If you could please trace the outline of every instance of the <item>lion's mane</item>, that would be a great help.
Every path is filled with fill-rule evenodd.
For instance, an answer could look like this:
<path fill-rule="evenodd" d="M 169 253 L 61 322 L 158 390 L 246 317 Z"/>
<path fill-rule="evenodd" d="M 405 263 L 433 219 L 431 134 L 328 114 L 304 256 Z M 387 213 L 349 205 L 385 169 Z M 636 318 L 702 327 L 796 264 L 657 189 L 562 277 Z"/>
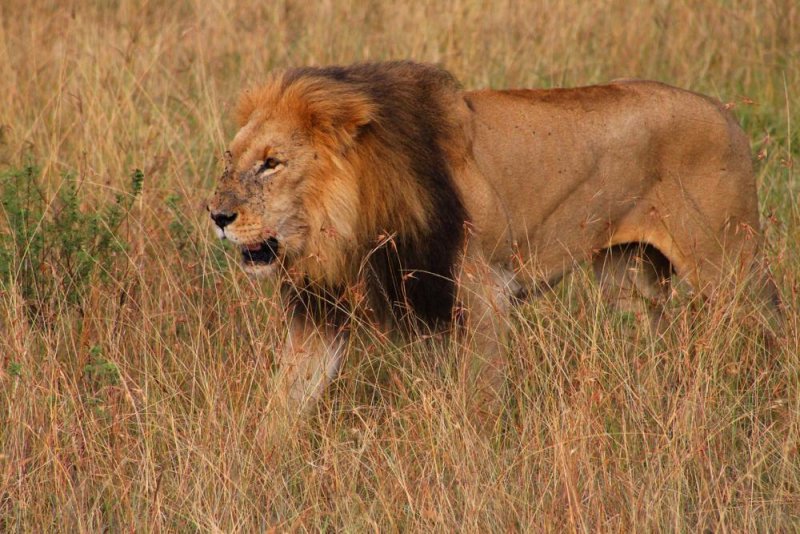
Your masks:
<path fill-rule="evenodd" d="M 466 210 L 455 185 L 450 161 L 466 150 L 463 132 L 457 118 L 451 116 L 452 103 L 458 98 L 459 84 L 449 73 L 436 67 L 408 62 L 393 62 L 324 68 L 303 67 L 274 74 L 265 86 L 244 93 L 237 111 L 242 125 L 255 110 L 266 109 L 292 116 L 303 131 L 310 136 L 325 164 L 341 181 L 336 190 L 323 190 L 310 210 L 326 211 L 328 217 L 347 217 L 355 205 L 359 207 L 353 234 L 354 247 L 330 251 L 329 247 L 342 242 L 321 234 L 310 237 L 327 260 L 307 270 L 323 269 L 321 292 L 336 296 L 346 284 L 364 281 L 371 307 L 384 319 L 402 322 L 411 317 L 429 326 L 445 324 L 451 319 L 455 294 L 453 269 L 464 241 Z M 331 178 L 319 176 L 315 178 L 322 183 Z M 302 304 L 313 308 L 307 297 Z"/>

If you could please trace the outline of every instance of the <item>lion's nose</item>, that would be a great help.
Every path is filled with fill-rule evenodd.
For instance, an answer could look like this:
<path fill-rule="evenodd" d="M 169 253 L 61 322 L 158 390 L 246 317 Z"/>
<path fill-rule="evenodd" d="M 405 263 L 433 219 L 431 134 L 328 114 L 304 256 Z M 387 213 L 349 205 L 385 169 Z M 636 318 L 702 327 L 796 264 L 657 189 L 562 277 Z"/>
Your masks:
<path fill-rule="evenodd" d="M 220 229 L 223 229 L 234 221 L 237 217 L 237 213 L 227 212 L 215 212 L 211 211 L 211 218 Z"/>

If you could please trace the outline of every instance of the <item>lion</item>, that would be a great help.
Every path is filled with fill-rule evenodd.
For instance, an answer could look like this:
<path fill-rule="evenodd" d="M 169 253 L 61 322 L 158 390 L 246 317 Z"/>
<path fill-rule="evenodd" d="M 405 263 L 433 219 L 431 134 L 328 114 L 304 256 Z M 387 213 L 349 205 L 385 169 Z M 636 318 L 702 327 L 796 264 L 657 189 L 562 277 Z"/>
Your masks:
<path fill-rule="evenodd" d="M 699 294 L 710 294 L 733 270 L 758 280 L 758 292 L 774 303 L 778 293 L 759 262 L 762 237 L 748 138 L 724 105 L 708 97 L 652 81 L 626 80 L 579 88 L 466 91 L 448 71 L 433 65 L 398 61 L 345 66 L 296 68 L 272 73 L 265 84 L 242 93 L 237 110 L 239 129 L 227 151 L 225 169 L 208 209 L 218 235 L 240 246 L 244 271 L 255 276 L 276 276 L 280 281 L 289 324 L 286 344 L 279 352 L 277 382 L 293 412 L 312 405 L 338 371 L 345 352 L 349 323 L 357 316 L 390 332 L 409 334 L 467 328 L 475 343 L 474 390 L 497 393 L 502 385 L 508 315 L 516 302 L 551 285 L 582 261 L 591 261 L 604 294 L 623 309 L 643 310 L 656 321 L 672 277 L 685 281 Z"/>

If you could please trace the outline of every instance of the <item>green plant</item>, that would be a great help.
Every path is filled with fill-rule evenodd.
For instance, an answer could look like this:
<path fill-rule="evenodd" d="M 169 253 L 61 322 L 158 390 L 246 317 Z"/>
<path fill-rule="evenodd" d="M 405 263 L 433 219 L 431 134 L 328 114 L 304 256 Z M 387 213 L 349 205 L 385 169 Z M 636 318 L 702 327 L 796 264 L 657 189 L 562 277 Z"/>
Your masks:
<path fill-rule="evenodd" d="M 116 364 L 106 359 L 100 346 L 92 346 L 89 352 L 91 361 L 84 366 L 84 374 L 87 381 L 98 387 L 106 385 L 117 385 L 120 380 L 120 375 L 119 370 Z"/>
<path fill-rule="evenodd" d="M 51 303 L 57 294 L 61 293 L 69 306 L 78 306 L 95 274 L 103 281 L 107 281 L 119 256 L 128 249 L 120 230 L 142 188 L 144 176 L 138 168 L 132 173 L 129 191 L 116 194 L 113 200 L 95 209 L 81 209 L 81 186 L 73 174 L 65 173 L 56 194 L 51 198 L 47 197 L 41 173 L 33 164 L 19 169 L 10 169 L 0 173 L 0 203 L 7 230 L 0 234 L 0 285 L 16 284 L 30 313 L 35 317 L 52 312 Z"/>

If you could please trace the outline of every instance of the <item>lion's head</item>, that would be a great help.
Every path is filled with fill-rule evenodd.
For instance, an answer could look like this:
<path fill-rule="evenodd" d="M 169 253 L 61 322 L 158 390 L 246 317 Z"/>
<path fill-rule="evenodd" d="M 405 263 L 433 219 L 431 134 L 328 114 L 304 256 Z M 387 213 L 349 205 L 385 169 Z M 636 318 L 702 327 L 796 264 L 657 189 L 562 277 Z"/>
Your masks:
<path fill-rule="evenodd" d="M 348 153 L 360 128 L 372 121 L 374 106 L 362 95 L 320 78 L 308 78 L 289 81 L 286 75 L 277 75 L 262 88 L 243 93 L 238 108 L 239 130 L 226 154 L 225 170 L 209 208 L 218 235 L 240 245 L 244 270 L 253 275 L 271 274 L 279 267 L 289 268 L 304 263 L 304 274 L 332 272 L 344 267 L 345 253 L 351 251 L 356 241 L 361 200 Z"/>
<path fill-rule="evenodd" d="M 451 271 L 463 237 L 464 207 L 454 185 L 448 159 L 462 160 L 466 149 L 458 110 L 465 110 L 456 83 L 450 74 L 436 67 L 403 62 L 342 67 L 293 69 L 275 74 L 263 86 L 243 93 L 238 106 L 239 130 L 229 148 L 226 167 L 209 208 L 218 235 L 240 245 L 245 271 L 258 276 L 286 270 L 296 280 L 319 282 L 329 287 L 346 285 L 365 272 L 373 294 L 388 302 L 434 300 L 429 315 L 445 315 L 452 298 Z"/>

